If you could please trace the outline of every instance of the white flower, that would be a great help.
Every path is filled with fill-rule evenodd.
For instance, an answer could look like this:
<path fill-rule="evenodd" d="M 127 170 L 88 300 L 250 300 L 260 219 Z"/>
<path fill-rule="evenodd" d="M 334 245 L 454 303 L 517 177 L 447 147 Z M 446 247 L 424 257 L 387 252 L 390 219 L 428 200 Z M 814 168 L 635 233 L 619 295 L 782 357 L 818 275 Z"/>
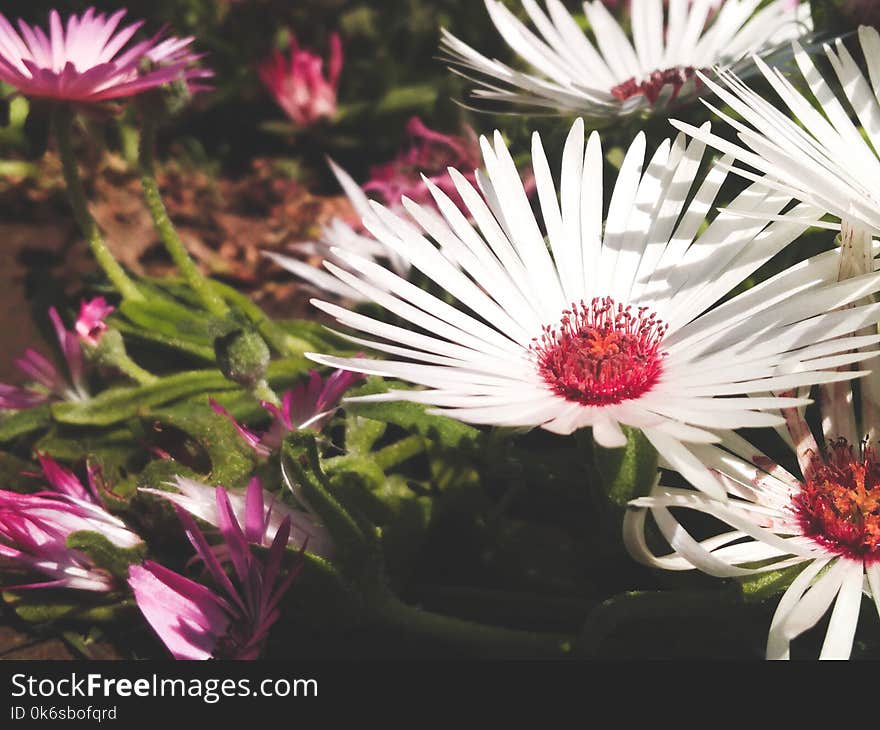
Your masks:
<path fill-rule="evenodd" d="M 332 250 L 347 268 L 328 263 L 329 272 L 409 325 L 387 323 L 326 302 L 312 302 L 343 324 L 379 339 L 350 338 L 353 342 L 394 356 L 393 361 L 308 355 L 329 366 L 411 381 L 429 390 L 394 390 L 362 400 L 408 400 L 436 406 L 435 411 L 472 423 L 517 427 L 540 427 L 563 435 L 590 426 L 597 443 L 620 448 L 626 440 L 621 424 L 641 429 L 665 459 L 704 491 L 724 497 L 724 489 L 684 444 L 718 441 L 716 430 L 777 425 L 780 417 L 763 411 L 806 403 L 804 399 L 742 396 L 853 377 L 837 368 L 871 355 L 849 352 L 848 334 L 880 319 L 873 309 L 862 307 L 828 315 L 828 309 L 853 302 L 880 288 L 880 278 L 870 275 L 839 284 L 832 253 L 806 261 L 718 305 L 730 292 L 809 227 L 821 211 L 805 204 L 786 211 L 791 199 L 754 183 L 700 231 L 727 174 L 724 160 L 694 184 L 705 152 L 702 142 L 664 141 L 648 161 L 644 134 L 637 137 L 623 161 L 607 211 L 603 216 L 603 156 L 597 132 L 585 146 L 583 120 L 575 121 L 564 147 L 559 198 L 539 136 L 533 135 L 532 161 L 547 238 L 533 215 L 511 155 L 497 131 L 494 146 L 482 138 L 485 171 L 476 174 L 482 196 L 455 169 L 449 172 L 476 228 L 440 189 L 431 187 L 439 211 L 402 200 L 416 226 L 376 204 L 365 224 L 376 237 L 460 303 L 457 308 L 368 259 L 341 249 Z M 763 219 L 743 219 L 741 210 Z M 433 236 L 443 253 L 422 234 Z"/>
<path fill-rule="evenodd" d="M 634 500 L 624 522 L 624 539 L 631 554 L 642 563 L 669 570 L 699 570 L 720 578 L 745 577 L 796 566 L 803 568 L 779 601 L 768 635 L 767 658 L 788 659 L 791 641 L 817 623 L 834 603 L 820 658 L 848 658 L 853 645 L 863 590 L 871 594 L 880 612 L 880 462 L 877 441 L 880 418 L 877 395 L 880 376 L 872 374 L 859 381 L 857 391 L 847 381 L 820 386 L 822 440 L 817 441 L 800 407 L 783 410 L 787 429 L 779 431 L 796 456 L 802 476 L 795 477 L 734 432 L 726 434 L 721 448 L 702 444 L 694 448 L 695 455 L 719 475 L 731 499 L 725 504 L 691 490 L 657 486 L 649 497 Z M 845 225 L 841 278 L 876 269 L 869 235 Z M 698 542 L 679 519 L 690 510 L 710 515 L 733 529 Z M 674 553 L 657 558 L 648 547 L 644 530 L 648 510 Z M 880 341 L 875 325 L 849 339 L 852 350 L 868 347 Z"/>
<path fill-rule="evenodd" d="M 679 122 L 673 122 L 676 126 L 743 161 L 766 175 L 765 183 L 798 199 L 809 202 L 842 219 L 847 218 L 877 234 L 880 230 L 880 106 L 880 36 L 874 28 L 860 27 L 859 37 L 869 73 L 868 80 L 864 77 L 852 56 L 840 40 L 824 49 L 845 97 L 822 76 L 810 57 L 797 43 L 793 44 L 797 64 L 815 99 L 804 96 L 781 72 L 755 59 L 762 73 L 797 121 L 747 87 L 732 72 L 720 71 L 718 84 L 706 79 L 712 90 L 744 120 L 745 124 L 721 112 L 715 111 L 737 130 L 741 146 Z M 850 116 L 853 112 L 864 130 L 864 136 Z M 743 176 L 754 177 L 749 172 L 738 170 Z"/>
<path fill-rule="evenodd" d="M 475 72 L 480 86 L 472 92 L 477 100 L 584 114 L 598 120 L 662 108 L 694 98 L 702 89 L 694 71 L 738 63 L 750 54 L 768 52 L 785 42 L 806 34 L 811 27 L 808 3 L 792 5 L 791 0 L 775 0 L 759 10 L 760 0 L 724 0 L 719 4 L 708 0 L 669 0 L 665 15 L 663 0 L 639 0 L 631 5 L 631 39 L 600 0 L 583 3 L 592 38 L 585 33 L 559 0 L 546 0 L 547 15 L 534 0 L 522 0 L 525 9 L 541 36 L 535 34 L 498 0 L 484 0 L 491 19 L 504 40 L 526 64 L 529 71 L 518 71 L 495 59 L 488 58 L 444 30 L 442 47 L 464 76 Z"/>
<path fill-rule="evenodd" d="M 395 272 L 405 277 L 409 271 L 409 263 L 371 237 L 357 232 L 340 218 L 334 218 L 330 223 L 324 226 L 319 240 L 314 242 L 304 242 L 293 244 L 291 248 L 296 252 L 308 256 L 319 256 L 344 267 L 344 262 L 332 253 L 334 248 L 354 253 L 372 260 L 383 260 L 388 262 Z M 338 279 L 306 261 L 273 252 L 262 252 L 285 269 L 319 289 L 353 301 L 363 300 L 363 296 Z M 355 181 L 333 161 L 329 160 L 330 167 L 359 216 L 365 218 L 371 214 L 370 201 Z"/>

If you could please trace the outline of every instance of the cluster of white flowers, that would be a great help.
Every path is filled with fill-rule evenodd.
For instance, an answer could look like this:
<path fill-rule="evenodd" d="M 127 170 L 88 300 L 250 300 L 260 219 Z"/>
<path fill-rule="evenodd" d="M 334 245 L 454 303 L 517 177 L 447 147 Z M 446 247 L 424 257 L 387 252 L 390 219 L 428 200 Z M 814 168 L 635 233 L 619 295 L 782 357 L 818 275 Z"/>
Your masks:
<path fill-rule="evenodd" d="M 791 640 L 818 623 L 833 604 L 822 657 L 850 656 L 863 592 L 880 607 L 880 466 L 873 443 L 880 428 L 880 381 L 862 365 L 878 354 L 880 307 L 872 301 L 880 286 L 872 236 L 880 230 L 880 34 L 865 27 L 858 33 L 868 78 L 841 40 L 823 48 L 840 86 L 825 79 L 799 41 L 811 31 L 808 3 L 748 0 L 643 0 L 631 3 L 631 38 L 600 2 L 585 2 L 588 36 L 558 0 L 547 0 L 546 13 L 532 0 L 522 0 L 540 38 L 496 0 L 485 4 L 501 36 L 529 67 L 524 72 L 490 59 L 445 32 L 443 45 L 457 68 L 480 75 L 479 99 L 583 115 L 593 127 L 625 115 L 658 113 L 714 92 L 733 112 L 713 111 L 737 133 L 734 143 L 710 129 L 673 122 L 683 133 L 648 151 L 643 133 L 634 137 L 606 201 L 601 137 L 576 119 L 565 143 L 557 184 L 537 132 L 531 149 L 539 217 L 534 214 L 524 184 L 500 133 L 481 139 L 483 169 L 449 172 L 459 201 L 429 182 L 433 206 L 404 199 L 393 211 L 362 196 L 349 179 L 340 175 L 372 237 L 328 231 L 324 244 L 330 291 L 378 304 L 394 316 L 395 325 L 331 302 L 315 300 L 314 305 L 361 335 L 348 338 L 387 357 L 375 359 L 309 355 L 324 365 L 409 381 L 425 388 L 389 391 L 360 400 L 411 400 L 470 423 L 547 429 L 563 435 L 589 426 L 598 445 L 614 449 L 627 443 L 623 426 L 640 429 L 657 450 L 666 475 L 676 472 L 696 489 L 662 486 L 632 503 L 624 525 L 625 542 L 635 558 L 655 567 L 730 577 L 801 567 L 780 601 L 768 636 L 767 657 L 787 658 Z M 841 230 L 837 248 L 810 258 L 734 296 L 734 290 L 811 227 Z M 773 426 L 797 454 L 800 476 L 784 470 L 734 430 Z M 699 542 L 679 520 L 686 510 L 710 514 L 731 530 Z M 716 197 L 730 175 L 750 181 L 745 190 L 719 211 Z M 804 416 L 816 386 L 824 433 L 814 435 Z M 744 84 L 745 73 L 762 75 L 780 98 L 764 98 Z M 658 557 L 648 548 L 647 523 L 665 537 L 673 553 Z M 407 280 L 412 268 L 447 294 L 437 297 Z M 725 154 L 704 166 L 707 145 Z"/>

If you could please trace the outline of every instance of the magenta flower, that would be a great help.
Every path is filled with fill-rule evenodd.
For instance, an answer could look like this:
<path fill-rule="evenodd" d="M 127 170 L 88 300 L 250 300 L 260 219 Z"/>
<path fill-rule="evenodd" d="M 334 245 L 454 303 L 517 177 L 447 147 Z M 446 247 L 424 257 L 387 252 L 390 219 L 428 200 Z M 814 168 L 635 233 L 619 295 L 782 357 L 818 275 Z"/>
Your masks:
<path fill-rule="evenodd" d="M 55 400 L 83 400 L 88 398 L 89 394 L 86 388 L 83 355 L 78 336 L 73 332 L 66 330 L 56 309 L 52 307 L 48 310 L 70 378 L 65 378 L 47 358 L 30 348 L 19 358 L 14 361 L 17 368 L 30 378 L 32 382 L 24 388 L 0 383 L 0 409 L 25 410 Z"/>
<path fill-rule="evenodd" d="M 136 95 L 175 80 L 196 81 L 212 75 L 210 71 L 193 65 L 200 57 L 187 49 L 194 38 L 161 38 L 161 32 L 149 39 L 126 46 L 144 21 L 138 21 L 116 30 L 127 11 L 122 9 L 109 16 L 89 8 L 81 16 L 69 15 L 65 27 L 57 10 L 50 11 L 48 35 L 42 28 L 17 21 L 21 36 L 6 18 L 0 13 L 0 79 L 13 86 L 26 96 L 47 98 L 78 103 L 92 103 Z"/>
<path fill-rule="evenodd" d="M 91 300 L 83 300 L 80 307 L 80 311 L 75 324 L 75 330 L 82 341 L 94 347 L 98 345 L 101 336 L 108 328 L 104 320 L 108 315 L 114 311 L 115 307 L 108 305 L 103 297 L 98 297 Z"/>
<path fill-rule="evenodd" d="M 461 170 L 468 181 L 476 186 L 476 171 L 482 164 L 479 141 L 472 129 L 466 128 L 462 136 L 448 135 L 429 129 L 418 117 L 412 117 L 405 128 L 412 143 L 391 162 L 371 168 L 371 177 L 363 186 L 364 192 L 378 194 L 384 204 L 394 209 L 401 207 L 401 197 L 405 196 L 417 203 L 434 205 L 429 183 L 435 185 L 453 200 L 459 207 L 463 207 L 457 189 L 447 171 L 449 167 Z"/>
<path fill-rule="evenodd" d="M 280 616 L 279 603 L 302 567 L 302 561 L 282 579 L 280 572 L 291 528 L 290 519 L 286 517 L 278 527 L 264 563 L 254 556 L 248 543 L 264 545 L 268 525 L 262 510 L 246 510 L 243 530 L 224 488 L 216 488 L 215 495 L 219 528 L 224 540 L 223 551 L 233 565 L 233 576 L 227 574 L 215 553 L 189 514 L 178 507 L 178 513 L 188 537 L 217 589 L 212 589 L 176 573 L 152 561 L 129 568 L 129 582 L 137 603 L 145 618 L 175 658 L 188 660 L 216 658 L 251 660 L 258 658 L 270 628 Z"/>
<path fill-rule="evenodd" d="M 96 567 L 87 555 L 67 546 L 67 540 L 74 532 L 87 531 L 98 532 L 119 548 L 129 549 L 142 544 L 141 538 L 129 529 L 123 521 L 107 512 L 98 499 L 93 473 L 90 472 L 88 489 L 71 473 L 46 456 L 39 456 L 46 478 L 55 491 L 44 491 L 34 494 L 20 494 L 0 489 L 0 559 L 11 566 L 30 573 L 40 573 L 47 577 L 46 581 L 4 586 L 5 589 L 64 588 L 105 592 L 117 588 L 114 578 L 103 569 Z"/>
<path fill-rule="evenodd" d="M 263 547 L 269 547 L 281 526 L 287 520 L 290 524 L 289 545 L 301 548 L 307 547 L 310 552 L 323 557 L 330 557 L 332 553 L 332 543 L 329 534 L 317 518 L 307 512 L 295 510 L 272 498 L 267 505 L 259 478 L 253 477 L 243 495 L 226 490 L 226 494 L 232 509 L 239 523 L 247 523 L 249 517 L 253 524 L 257 524 L 261 518 L 265 526 L 258 533 Z M 178 493 L 154 489 L 144 488 L 138 490 L 170 501 L 190 514 L 215 527 L 220 526 L 220 515 L 217 508 L 216 492 L 224 487 L 215 487 L 177 475 L 168 485 L 176 488 Z"/>
<path fill-rule="evenodd" d="M 239 424 L 229 412 L 213 399 L 208 399 L 215 412 L 226 417 L 235 427 L 244 441 L 259 455 L 267 456 L 275 449 L 279 448 L 285 436 L 292 431 L 306 429 L 320 431 L 334 415 L 345 392 L 363 376 L 338 369 L 324 381 L 316 370 L 311 370 L 308 382 L 298 384 L 283 394 L 281 408 L 264 401 L 260 404 L 273 416 L 273 423 L 265 433 L 258 434 Z"/>
<path fill-rule="evenodd" d="M 296 124 L 302 127 L 308 127 L 320 119 L 333 117 L 336 112 L 338 83 L 343 63 L 342 43 L 338 33 L 331 33 L 330 38 L 330 53 L 328 61 L 328 76 L 324 76 L 322 59 L 308 50 L 299 48 L 296 38 L 291 34 L 289 59 L 285 59 L 280 51 L 275 50 L 272 55 L 260 64 L 258 71 L 261 79 L 279 105 Z"/>

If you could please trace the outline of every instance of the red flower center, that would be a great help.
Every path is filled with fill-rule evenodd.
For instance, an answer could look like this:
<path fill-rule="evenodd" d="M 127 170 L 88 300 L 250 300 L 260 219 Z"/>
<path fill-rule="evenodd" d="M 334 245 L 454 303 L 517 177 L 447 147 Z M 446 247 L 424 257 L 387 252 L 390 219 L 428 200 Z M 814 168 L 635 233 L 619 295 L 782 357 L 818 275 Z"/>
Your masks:
<path fill-rule="evenodd" d="M 624 101 L 638 95 L 644 95 L 651 104 L 656 103 L 665 87 L 669 85 L 672 89 L 670 101 L 676 99 L 682 87 L 686 82 L 695 77 L 696 71 L 693 67 L 677 67 L 669 69 L 653 71 L 644 81 L 637 82 L 635 76 L 611 89 L 611 94 L 620 101 Z"/>
<path fill-rule="evenodd" d="M 554 328 L 547 326 L 540 340 L 533 345 L 542 377 L 555 392 L 568 400 L 591 406 L 610 405 L 638 397 L 651 389 L 661 375 L 663 355 L 660 348 L 667 326 L 645 307 L 637 308 L 616 304 L 611 297 L 593 299 L 590 304 L 582 303 L 564 312 L 560 324 Z"/>
<path fill-rule="evenodd" d="M 814 457 L 811 476 L 795 499 L 795 504 L 804 534 L 837 553 L 860 559 L 880 560 L 880 465 L 872 448 L 864 445 L 858 458 L 845 438 L 829 444 L 825 454 Z"/>

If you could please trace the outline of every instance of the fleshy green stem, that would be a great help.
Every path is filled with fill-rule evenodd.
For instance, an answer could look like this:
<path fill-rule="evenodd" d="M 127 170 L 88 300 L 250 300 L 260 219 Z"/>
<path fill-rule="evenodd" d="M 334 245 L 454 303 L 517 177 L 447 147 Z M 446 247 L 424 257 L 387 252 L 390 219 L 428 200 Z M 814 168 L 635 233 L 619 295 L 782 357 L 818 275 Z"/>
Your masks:
<path fill-rule="evenodd" d="M 140 146 L 140 166 L 141 182 L 147 206 L 163 244 L 189 285 L 199 297 L 208 312 L 218 317 L 225 317 L 229 311 L 228 307 L 221 297 L 217 294 L 188 253 L 167 213 L 155 176 L 154 165 L 155 130 L 153 122 L 147 120 L 142 131 Z"/>
<path fill-rule="evenodd" d="M 379 450 L 372 455 L 375 462 L 383 471 L 387 471 L 391 468 L 424 451 L 425 449 L 425 442 L 422 436 L 415 434 L 404 438 Z"/>
<path fill-rule="evenodd" d="M 134 283 L 113 256 L 103 239 L 96 222 L 89 211 L 87 201 L 74 154 L 71 138 L 73 116 L 69 109 L 57 109 L 52 118 L 53 133 L 57 143 L 69 200 L 77 223 L 88 243 L 98 263 L 116 289 L 126 300 L 142 300 L 143 296 Z"/>
<path fill-rule="evenodd" d="M 629 623 L 641 620 L 710 616 L 720 619 L 726 616 L 741 616 L 745 606 L 739 588 L 729 590 L 715 591 L 633 591 L 620 594 L 605 601 L 596 607 L 587 618 L 575 648 L 579 656 L 594 657 L 599 655 L 601 647 L 605 640 L 619 628 Z"/>
<path fill-rule="evenodd" d="M 264 401 L 276 406 L 277 407 L 281 407 L 281 401 L 265 379 L 263 379 L 254 386 L 252 390 L 252 395 L 260 401 Z"/>
<path fill-rule="evenodd" d="M 122 373 L 141 385 L 149 385 L 157 381 L 158 377 L 141 367 L 126 355 L 125 357 L 119 358 L 114 361 L 114 366 Z"/>
<path fill-rule="evenodd" d="M 378 621 L 385 626 L 412 634 L 438 640 L 446 644 L 489 652 L 498 657 L 523 657 L 564 658 L 571 653 L 572 638 L 564 635 L 537 633 L 496 627 L 434 613 L 411 606 L 393 598 L 383 603 L 378 613 Z"/>

